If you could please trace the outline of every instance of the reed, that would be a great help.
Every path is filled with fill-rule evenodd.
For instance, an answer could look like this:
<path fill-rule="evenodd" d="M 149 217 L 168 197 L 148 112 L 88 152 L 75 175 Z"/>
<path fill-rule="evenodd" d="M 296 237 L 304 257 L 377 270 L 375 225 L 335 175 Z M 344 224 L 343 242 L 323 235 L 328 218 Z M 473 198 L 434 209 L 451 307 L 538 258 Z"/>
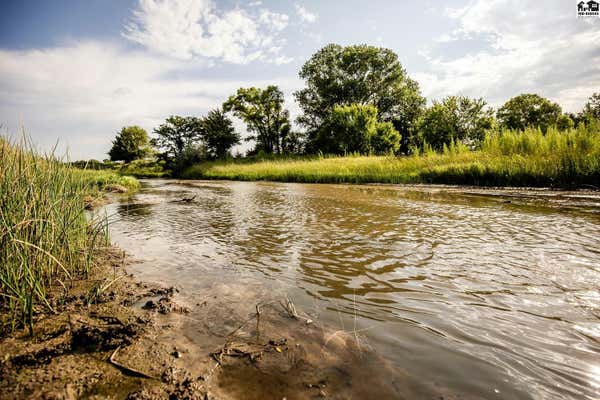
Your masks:
<path fill-rule="evenodd" d="M 584 185 L 600 186 L 600 127 L 596 125 L 563 132 L 551 129 L 545 134 L 535 129 L 529 129 L 523 132 L 503 131 L 488 134 L 478 150 L 472 151 L 459 144 L 452 144 L 439 153 L 427 150 L 411 156 L 400 157 L 390 156 L 329 156 L 267 160 L 250 163 L 233 161 L 205 163 L 193 166 L 184 171 L 183 177 L 191 179 L 269 180 L 274 181 L 329 183 L 429 183 L 493 186 L 507 186 L 570 187 Z"/>
<path fill-rule="evenodd" d="M 104 220 L 89 220 L 84 209 L 84 198 L 95 193 L 105 184 L 114 183 L 135 187 L 138 183 L 109 172 L 76 170 L 52 155 L 38 155 L 24 142 L 15 144 L 0 136 L 0 332 L 27 325 L 32 334 L 34 318 L 38 312 L 54 312 L 61 301 L 66 297 L 70 285 L 74 279 L 85 278 L 94 262 L 94 254 L 97 247 L 106 245 L 108 239 Z"/>

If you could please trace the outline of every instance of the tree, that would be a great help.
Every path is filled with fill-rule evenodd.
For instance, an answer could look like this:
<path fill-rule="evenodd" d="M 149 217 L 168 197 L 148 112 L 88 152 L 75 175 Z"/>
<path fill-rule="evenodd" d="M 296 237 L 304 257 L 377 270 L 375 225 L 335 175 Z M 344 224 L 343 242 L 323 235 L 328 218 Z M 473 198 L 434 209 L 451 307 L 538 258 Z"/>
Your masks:
<path fill-rule="evenodd" d="M 282 153 L 285 141 L 290 132 L 289 112 L 283 108 L 284 99 L 283 92 L 276 86 L 272 85 L 264 89 L 257 88 L 253 87 L 249 88 L 241 88 L 222 105 L 225 112 L 231 112 L 246 123 L 248 131 L 252 132 L 255 134 L 245 140 L 251 140 L 253 139 L 257 141 L 257 150 L 269 153 Z"/>
<path fill-rule="evenodd" d="M 138 126 L 128 126 L 122 128 L 113 141 L 112 146 L 108 153 L 111 161 L 123 161 L 127 163 L 137 159 L 143 158 L 150 153 L 149 139 L 146 131 L 142 128 Z"/>
<path fill-rule="evenodd" d="M 592 119 L 600 120 L 600 91 L 599 93 L 595 93 L 590 97 L 588 102 L 585 105 L 581 113 L 579 114 L 578 119 L 587 123 Z"/>
<path fill-rule="evenodd" d="M 574 120 L 567 114 L 563 114 L 557 119 L 556 126 L 559 131 L 566 131 L 573 128 L 575 125 Z"/>
<path fill-rule="evenodd" d="M 152 142 L 157 148 L 165 150 L 164 152 L 165 158 L 172 160 L 177 159 L 187 148 L 192 147 L 201 139 L 201 126 L 197 118 L 192 117 L 170 116 L 159 127 L 154 129 L 154 133 L 156 137 Z"/>
<path fill-rule="evenodd" d="M 372 105 L 378 109 L 378 120 L 393 122 L 395 127 L 407 138 L 414 130 L 415 124 L 425 104 L 425 99 L 421 96 L 417 82 L 409 78 L 394 52 L 388 49 L 364 45 L 349 46 L 345 47 L 335 44 L 329 44 L 313 55 L 302 67 L 298 75 L 306 81 L 306 87 L 294 94 L 304 114 L 297 121 L 307 128 L 309 133 L 308 144 L 311 145 L 320 127 L 330 116 L 335 106 L 355 104 Z"/>
<path fill-rule="evenodd" d="M 386 153 L 397 150 L 400 144 L 401 136 L 389 122 L 378 122 L 377 117 L 378 112 L 376 106 L 368 105 L 353 104 L 344 106 L 335 106 L 330 116 L 321 126 L 315 139 L 315 144 L 318 150 L 326 153 L 341 154 L 357 152 L 364 154 L 372 152 Z"/>
<path fill-rule="evenodd" d="M 558 119 L 562 113 L 561 107 L 557 104 L 536 94 L 522 94 L 508 100 L 497 112 L 497 117 L 501 126 L 510 129 L 519 130 L 523 130 L 528 127 L 540 128 L 542 132 L 546 132 L 549 126 L 556 125 Z"/>
<path fill-rule="evenodd" d="M 459 141 L 469 145 L 477 144 L 484 138 L 486 130 L 491 129 L 494 124 L 493 109 L 485 108 L 486 104 L 483 99 L 472 99 L 462 96 L 448 96 L 440 102 L 434 101 L 432 106 L 426 110 L 419 126 L 419 139 L 427 143 L 435 150 L 439 150 L 453 141 Z"/>
<path fill-rule="evenodd" d="M 165 151 L 159 156 L 165 161 L 168 169 L 172 170 L 173 174 L 177 176 L 187 167 L 199 162 L 206 157 L 206 147 L 201 143 L 202 135 L 201 124 L 198 118 L 192 117 L 170 116 L 158 127 L 153 130 L 156 136 L 151 142 L 156 147 Z"/>
<path fill-rule="evenodd" d="M 232 146 L 240 143 L 240 135 L 236 132 L 230 119 L 219 109 L 215 109 L 210 111 L 207 115 L 199 121 L 201 125 L 202 138 L 206 147 L 208 156 L 212 158 L 222 158 L 228 154 Z"/>

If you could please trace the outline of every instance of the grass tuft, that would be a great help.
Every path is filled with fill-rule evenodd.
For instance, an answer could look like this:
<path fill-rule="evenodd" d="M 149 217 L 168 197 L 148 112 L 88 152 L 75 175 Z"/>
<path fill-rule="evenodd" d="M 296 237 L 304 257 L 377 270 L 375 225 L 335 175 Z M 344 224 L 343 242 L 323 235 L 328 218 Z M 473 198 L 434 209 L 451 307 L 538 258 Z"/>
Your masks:
<path fill-rule="evenodd" d="M 35 154 L 26 143 L 13 144 L 0 136 L 0 333 L 27 325 L 32 334 L 35 315 L 40 312 L 54 311 L 57 299 L 49 294 L 59 292 L 65 297 L 72 280 L 86 277 L 94 260 L 95 248 L 108 244 L 105 221 L 89 220 L 85 212 L 85 198 L 95 194 L 108 184 L 118 184 L 135 189 L 139 183 L 131 178 L 104 171 L 89 171 L 76 169 L 50 155 L 43 156 Z"/>

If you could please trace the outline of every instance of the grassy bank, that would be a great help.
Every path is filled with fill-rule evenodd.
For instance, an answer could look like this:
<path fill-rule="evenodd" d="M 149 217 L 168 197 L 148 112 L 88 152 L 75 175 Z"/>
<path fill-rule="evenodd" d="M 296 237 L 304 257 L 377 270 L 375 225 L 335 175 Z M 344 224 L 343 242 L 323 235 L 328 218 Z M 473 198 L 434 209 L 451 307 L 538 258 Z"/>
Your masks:
<path fill-rule="evenodd" d="M 51 156 L 40 156 L 19 145 L 13 145 L 0 137 L 0 332 L 28 324 L 31 330 L 34 317 L 40 311 L 54 311 L 56 307 L 67 295 L 70 282 L 86 276 L 94 262 L 94 254 L 97 246 L 106 244 L 105 225 L 102 221 L 88 221 L 84 209 L 86 197 L 97 195 L 106 185 L 119 185 L 135 189 L 139 183 L 133 179 L 104 171 L 86 171 L 73 168 Z"/>
<path fill-rule="evenodd" d="M 189 168 L 183 173 L 183 178 L 194 179 L 267 180 L 276 181 L 328 183 L 422 183 L 461 184 L 491 186 L 538 186 L 569 187 L 581 185 L 600 186 L 600 127 L 583 127 L 563 133 L 551 129 L 544 135 L 540 131 L 531 129 L 524 132 L 513 132 L 507 131 L 488 135 L 479 150 L 472 151 L 461 145 L 453 145 L 446 148 L 440 153 L 430 151 L 406 157 L 376 156 L 316 157 L 301 159 L 266 160 L 252 163 L 238 162 L 215 162 L 199 164 Z"/>

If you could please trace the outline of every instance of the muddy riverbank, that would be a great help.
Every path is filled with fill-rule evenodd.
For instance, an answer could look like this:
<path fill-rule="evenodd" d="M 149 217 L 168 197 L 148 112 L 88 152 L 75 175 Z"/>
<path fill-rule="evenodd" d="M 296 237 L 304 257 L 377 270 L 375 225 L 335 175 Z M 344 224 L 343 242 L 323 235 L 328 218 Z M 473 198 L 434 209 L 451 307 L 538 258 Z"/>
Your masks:
<path fill-rule="evenodd" d="M 244 287 L 217 287 L 205 293 L 204 300 L 195 304 L 181 304 L 177 288 L 137 282 L 128 274 L 122 253 L 114 248 L 103 254 L 104 263 L 93 272 L 91 279 L 77 282 L 70 292 L 70 297 L 55 315 L 38 315 L 33 338 L 23 331 L 0 340 L 0 397 L 4 399 L 243 399 L 254 399 L 439 398 L 443 388 L 415 386 L 370 348 L 359 331 L 330 330 L 307 316 L 288 299 L 255 304 L 249 313 L 223 301 L 223 291 L 236 290 L 243 296 Z M 97 289 L 107 282 L 113 282 L 103 290 Z"/>

